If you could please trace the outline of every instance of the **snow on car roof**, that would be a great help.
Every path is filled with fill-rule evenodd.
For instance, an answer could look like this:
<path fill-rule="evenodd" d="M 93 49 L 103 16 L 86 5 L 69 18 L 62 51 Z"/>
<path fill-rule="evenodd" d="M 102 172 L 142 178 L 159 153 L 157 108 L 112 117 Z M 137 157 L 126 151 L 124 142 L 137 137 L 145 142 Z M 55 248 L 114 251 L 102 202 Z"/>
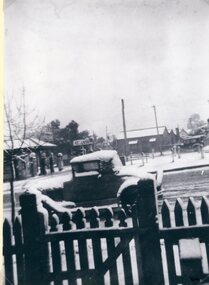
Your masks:
<path fill-rule="evenodd" d="M 116 156 L 117 156 L 117 152 L 114 150 L 100 150 L 102 151 L 98 151 L 84 155 L 78 156 L 73 158 L 70 162 L 71 163 L 85 162 L 90 161 L 97 160 L 106 161 L 106 162 L 110 160 Z"/>

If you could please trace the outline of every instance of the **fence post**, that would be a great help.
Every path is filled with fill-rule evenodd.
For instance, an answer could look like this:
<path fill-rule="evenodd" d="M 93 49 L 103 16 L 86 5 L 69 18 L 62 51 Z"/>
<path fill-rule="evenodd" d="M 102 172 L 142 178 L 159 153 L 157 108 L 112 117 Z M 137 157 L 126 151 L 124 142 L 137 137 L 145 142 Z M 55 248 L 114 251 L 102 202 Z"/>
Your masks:
<path fill-rule="evenodd" d="M 143 152 L 141 156 L 142 158 L 142 166 L 144 166 L 144 154 Z"/>
<path fill-rule="evenodd" d="M 204 156 L 203 145 L 200 146 L 201 159 L 204 159 Z"/>
<path fill-rule="evenodd" d="M 155 181 L 149 177 L 145 179 L 141 179 L 138 183 L 138 192 L 139 190 L 135 211 L 137 216 L 138 238 L 137 240 L 139 244 L 136 247 L 140 252 L 137 253 L 139 262 L 138 266 L 139 270 L 139 275 L 143 285 L 163 285 L 164 283 L 163 271 L 162 262 L 160 242 L 159 233 L 159 227 L 157 221 L 157 198 L 156 192 Z"/>
<path fill-rule="evenodd" d="M 199 238 L 195 238 L 193 239 L 180 239 L 179 241 L 180 259 L 182 274 L 182 278 L 183 284 L 187 285 L 194 284 L 200 284 L 200 281 L 202 277 L 203 279 L 202 260 L 202 255 L 200 245 Z"/>
<path fill-rule="evenodd" d="M 20 201 L 23 231 L 24 246 L 25 252 L 25 268 L 26 284 L 35 285 L 44 285 L 48 284 L 45 277 L 49 266 L 48 259 L 48 249 L 47 245 L 43 243 L 42 238 L 44 234 L 47 227 L 48 220 L 48 216 L 45 209 L 42 206 L 41 199 L 35 194 L 28 193 L 26 192 L 20 196 Z"/>
<path fill-rule="evenodd" d="M 131 166 L 133 164 L 132 151 L 130 154 Z"/>

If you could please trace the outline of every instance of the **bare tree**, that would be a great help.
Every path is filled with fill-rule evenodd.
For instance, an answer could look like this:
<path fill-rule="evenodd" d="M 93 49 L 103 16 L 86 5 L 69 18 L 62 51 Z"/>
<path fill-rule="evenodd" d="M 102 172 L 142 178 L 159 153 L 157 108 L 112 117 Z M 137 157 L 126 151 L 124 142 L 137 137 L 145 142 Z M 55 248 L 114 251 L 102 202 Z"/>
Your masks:
<path fill-rule="evenodd" d="M 18 102 L 12 97 L 5 99 L 4 106 L 4 121 L 5 119 L 4 128 L 4 141 L 7 146 L 7 154 L 9 166 L 10 174 L 10 183 L 11 205 L 11 216 L 12 224 L 14 224 L 15 216 L 15 204 L 16 204 L 15 200 L 14 183 L 15 179 L 14 170 L 14 161 L 15 149 L 17 148 L 21 149 L 26 140 L 32 138 L 35 132 L 43 126 L 44 119 L 41 120 L 39 115 L 34 110 L 30 110 L 26 104 L 25 99 L 25 89 L 23 86 Z"/>

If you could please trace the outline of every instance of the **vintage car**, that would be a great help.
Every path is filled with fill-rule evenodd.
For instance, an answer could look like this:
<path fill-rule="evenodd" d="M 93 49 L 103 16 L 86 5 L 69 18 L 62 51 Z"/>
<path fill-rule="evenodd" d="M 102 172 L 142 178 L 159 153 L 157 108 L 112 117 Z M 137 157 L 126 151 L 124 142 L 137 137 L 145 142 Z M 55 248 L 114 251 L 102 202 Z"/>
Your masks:
<path fill-rule="evenodd" d="M 75 202 L 77 206 L 92 206 L 112 203 L 119 200 L 123 207 L 128 204 L 132 205 L 136 198 L 137 192 L 137 184 L 140 178 L 147 176 L 155 179 L 156 175 L 157 174 L 145 173 L 138 167 L 130 166 L 123 166 L 121 161 L 116 151 L 112 150 L 102 150 L 73 158 L 70 163 L 72 168 L 72 180 L 64 183 L 64 188 L 63 197 L 65 201 L 71 201 Z"/>

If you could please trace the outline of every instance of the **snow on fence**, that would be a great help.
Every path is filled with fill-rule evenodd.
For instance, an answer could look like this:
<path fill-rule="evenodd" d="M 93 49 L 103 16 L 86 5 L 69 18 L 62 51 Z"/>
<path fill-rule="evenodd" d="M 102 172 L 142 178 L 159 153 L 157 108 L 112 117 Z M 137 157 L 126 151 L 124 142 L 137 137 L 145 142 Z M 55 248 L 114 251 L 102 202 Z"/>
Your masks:
<path fill-rule="evenodd" d="M 142 285 L 167 284 L 173 285 L 182 284 L 208 284 L 209 242 L 209 200 L 204 196 L 198 205 L 192 197 L 185 203 L 179 198 L 172 207 L 166 199 L 162 205 L 161 214 L 157 212 L 156 190 L 152 180 L 147 179 L 138 183 L 139 193 L 137 202 L 134 208 L 132 217 L 127 218 L 123 210 L 119 209 L 114 215 L 111 207 L 101 209 L 94 207 L 87 210 L 83 209 L 70 210 L 58 215 L 43 208 L 41 200 L 34 194 L 28 193 L 22 195 L 20 199 L 22 222 L 17 218 L 13 229 L 6 219 L 3 227 L 4 241 L 5 284 L 29 285 L 47 285 L 51 284 L 58 285 L 73 284 L 92 285 L 103 284 L 119 285 L 123 284 L 128 285 L 138 284 Z"/>

